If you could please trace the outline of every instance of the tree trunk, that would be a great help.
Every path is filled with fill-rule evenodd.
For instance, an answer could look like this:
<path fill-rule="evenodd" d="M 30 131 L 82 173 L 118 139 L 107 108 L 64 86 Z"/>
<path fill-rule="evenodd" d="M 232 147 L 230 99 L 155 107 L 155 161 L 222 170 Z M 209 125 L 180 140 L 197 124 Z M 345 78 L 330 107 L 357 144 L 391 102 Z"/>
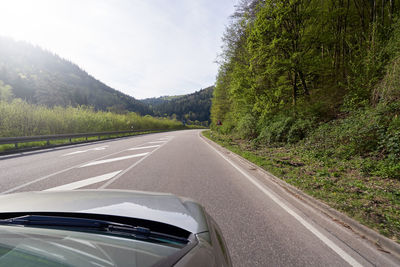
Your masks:
<path fill-rule="evenodd" d="M 293 97 L 293 105 L 296 105 L 297 101 L 298 88 L 297 85 L 297 73 L 298 72 L 294 71 L 294 77 L 292 83 L 293 81 L 293 93 L 292 91 Z"/>
<path fill-rule="evenodd" d="M 389 22 L 391 26 L 392 23 L 393 16 L 394 10 L 394 0 L 390 0 L 389 16 Z"/>
<path fill-rule="evenodd" d="M 299 73 L 299 75 L 303 88 L 305 96 L 306 94 L 307 99 L 308 99 L 310 95 L 305 79 L 304 75 L 302 71 L 297 72 Z"/>

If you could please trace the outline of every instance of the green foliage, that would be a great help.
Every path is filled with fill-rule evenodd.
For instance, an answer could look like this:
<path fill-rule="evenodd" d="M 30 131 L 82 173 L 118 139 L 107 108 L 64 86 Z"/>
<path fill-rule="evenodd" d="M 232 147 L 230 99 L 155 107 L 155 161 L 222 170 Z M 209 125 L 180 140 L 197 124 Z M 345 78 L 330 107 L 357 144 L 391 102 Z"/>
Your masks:
<path fill-rule="evenodd" d="M 383 234 L 400 243 L 400 180 L 377 177 L 365 177 L 362 172 L 366 172 L 362 168 L 374 168 L 378 164 L 386 167 L 377 167 L 383 172 L 398 171 L 398 165 L 389 165 L 381 161 L 377 162 L 369 158 L 359 158 L 351 160 L 344 160 L 334 157 L 325 157 L 313 154 L 307 144 L 286 145 L 277 147 L 265 146 L 252 146 L 240 139 L 236 139 L 230 135 L 225 135 L 212 131 L 211 134 L 203 131 L 204 135 L 270 172 L 286 182 L 299 188 L 304 192 L 324 201 L 332 207 L 345 213 L 364 224 L 378 230 Z"/>
<path fill-rule="evenodd" d="M 211 108 L 211 119 L 212 123 L 211 126 L 212 128 L 217 127 L 216 125 L 219 120 L 224 122 L 223 125 L 225 128 L 225 124 L 231 124 L 232 120 L 226 118 L 230 108 L 230 102 L 228 92 L 226 89 L 229 84 L 230 77 L 228 75 L 228 70 L 221 67 L 219 72 L 217 81 L 214 89 Z"/>
<path fill-rule="evenodd" d="M 102 111 L 96 111 L 91 107 L 82 106 L 76 107 L 64 107 L 56 106 L 52 108 L 44 106 L 30 104 L 20 99 L 14 99 L 12 102 L 0 101 L 0 137 L 6 137 L 59 134 L 95 132 L 118 131 L 152 129 L 178 129 L 183 128 L 182 124 L 175 120 L 171 120 L 164 118 L 155 118 L 148 115 L 143 117 L 135 113 L 118 114 Z"/>
<path fill-rule="evenodd" d="M 373 96 L 374 105 L 380 102 L 385 103 L 390 103 L 396 101 L 400 101 L 400 55 L 395 58 L 390 63 L 387 67 L 387 71 L 385 76 L 376 87 Z"/>
<path fill-rule="evenodd" d="M 12 97 L 13 99 L 12 87 L 3 83 L 4 82 L 0 80 L 0 101 L 11 101 Z"/>
<path fill-rule="evenodd" d="M 224 37 L 225 44 L 214 96 L 212 112 L 213 124 L 218 119 L 226 121 L 225 115 L 230 113 L 237 124 L 247 114 L 251 114 L 259 120 L 298 106 L 314 106 L 320 102 L 329 103 L 328 109 L 316 119 L 320 121 L 327 121 L 338 109 L 338 105 L 344 105 L 342 110 L 352 110 L 369 104 L 372 91 L 383 76 L 386 66 L 398 49 L 398 41 L 400 37 L 399 24 L 395 18 L 399 10 L 392 6 L 392 2 L 384 1 L 378 6 L 374 0 L 362 4 L 348 0 L 338 2 L 314 0 L 310 1 L 300 0 L 252 0 L 240 2 Z"/>
<path fill-rule="evenodd" d="M 334 156 L 346 159 L 358 155 L 365 155 L 373 151 L 377 148 L 378 144 L 376 137 L 379 126 L 379 119 L 372 110 L 359 110 L 346 118 L 341 120 L 336 120 L 323 124 L 313 132 L 309 139 L 305 140 L 309 147 L 317 150 L 324 156 Z"/>
<path fill-rule="evenodd" d="M 283 143 L 288 141 L 288 134 L 295 120 L 291 117 L 284 115 L 278 115 L 280 116 L 275 116 L 264 122 L 258 139 L 259 142 L 265 142 L 270 145 L 274 143 Z"/>
<path fill-rule="evenodd" d="M 293 123 L 290 128 L 287 135 L 287 142 L 290 143 L 296 143 L 301 140 L 305 138 L 311 131 L 315 125 L 314 126 L 314 122 L 309 119 L 298 119 L 293 122 Z"/>
<path fill-rule="evenodd" d="M 240 2 L 224 37 L 225 43 L 213 100 L 211 116 L 213 121 L 222 120 L 223 127 L 214 127 L 216 140 L 303 190 L 392 238 L 400 239 L 400 200 L 400 37 L 400 7 L 397 1 L 372 1 L 270 0 L 249 0 Z"/>
<path fill-rule="evenodd" d="M 248 138 L 253 138 L 257 136 L 256 129 L 256 119 L 251 114 L 247 114 L 239 120 L 237 126 L 237 132 L 241 138 L 247 139 Z"/>
<path fill-rule="evenodd" d="M 142 100 L 143 103 L 148 104 L 154 115 L 161 117 L 168 117 L 176 119 L 182 121 L 184 121 L 188 124 L 192 124 L 208 126 L 210 121 L 210 114 L 211 100 L 213 93 L 214 87 L 210 85 L 210 87 L 203 89 L 191 94 L 171 97 L 167 97 L 151 98 Z"/>
<path fill-rule="evenodd" d="M 400 21 L 398 18 L 392 26 L 392 33 L 389 40 L 385 45 L 383 49 L 385 55 L 386 55 L 388 64 L 385 66 L 386 72 L 383 78 L 375 88 L 372 98 L 373 98 L 373 104 L 375 105 L 380 102 L 390 103 L 396 101 L 400 101 L 400 45 L 399 47 L 400 39 Z"/>
<path fill-rule="evenodd" d="M 360 165 L 361 170 L 367 175 L 377 175 L 383 177 L 387 177 L 396 178 L 400 177 L 400 102 L 396 102 L 389 105 L 381 104 L 374 108 L 365 108 L 353 112 L 345 118 L 336 120 L 320 125 L 304 142 L 307 148 L 314 153 L 315 157 L 328 158 L 336 158 L 340 160 L 348 160 L 360 157 L 365 159 Z"/>
<path fill-rule="evenodd" d="M 372 29 L 371 40 L 366 41 L 366 49 L 358 51 L 359 56 L 348 62 L 350 75 L 347 78 L 347 93 L 344 100 L 344 108 L 349 110 L 358 108 L 360 106 L 369 105 L 373 88 L 382 77 L 382 73 L 387 63 L 384 47 L 388 41 L 377 37 L 377 24 L 372 24 Z"/>
<path fill-rule="evenodd" d="M 368 174 L 389 177 L 397 177 L 399 160 L 398 111 L 396 107 L 400 100 L 400 47 L 400 20 L 396 19 L 400 10 L 392 1 L 368 1 L 361 4 L 357 1 L 283 0 L 241 1 L 224 36 L 224 48 L 212 104 L 211 115 L 213 123 L 212 128 L 224 133 L 250 140 L 256 140 L 259 145 L 267 144 L 271 146 L 302 143 L 308 144 L 313 153 L 324 158 L 335 157 L 344 161 L 358 157 L 369 158 L 377 164 L 369 164 L 365 161 L 360 165 Z M 214 126 L 218 120 L 222 120 L 223 126 Z"/>

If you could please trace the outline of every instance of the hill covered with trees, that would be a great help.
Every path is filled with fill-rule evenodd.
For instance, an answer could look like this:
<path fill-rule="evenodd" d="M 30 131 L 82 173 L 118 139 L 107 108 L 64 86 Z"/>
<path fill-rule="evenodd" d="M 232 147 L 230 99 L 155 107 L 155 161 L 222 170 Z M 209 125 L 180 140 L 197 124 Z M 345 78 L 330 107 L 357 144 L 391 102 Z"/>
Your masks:
<path fill-rule="evenodd" d="M 223 52 L 219 60 L 220 65 L 211 107 L 212 127 L 217 139 L 233 149 L 289 182 L 387 236 L 400 242 L 400 200 L 400 18 L 400 2 L 393 0 L 349 0 L 333 1 L 311 0 L 241 0 L 238 5 L 224 36 Z M 221 126 L 215 125 L 218 120 L 223 121 Z"/>
<path fill-rule="evenodd" d="M 77 106 L 81 105 L 94 107 L 97 110 L 109 110 L 114 112 L 121 113 L 128 111 L 137 112 L 143 115 L 152 113 L 148 106 L 130 96 L 124 94 L 112 88 L 97 80 L 78 66 L 50 52 L 25 42 L 17 41 L 4 37 L 0 37 L 0 80 L 5 84 L 11 86 L 11 92 L 14 97 L 23 99 L 29 103 L 44 105 L 49 107 L 58 106 Z"/>
<path fill-rule="evenodd" d="M 3 98 L 20 98 L 32 104 L 43 105 L 49 107 L 59 106 L 64 107 L 70 106 L 74 107 L 81 106 L 92 107 L 96 110 L 109 111 L 116 113 L 137 112 L 142 115 L 148 115 L 162 117 L 168 117 L 194 124 L 208 125 L 210 118 L 210 110 L 213 87 L 206 88 L 192 94 L 176 96 L 169 96 L 139 100 L 118 91 L 104 84 L 90 75 L 75 64 L 39 47 L 21 41 L 17 41 L 4 37 L 0 37 L 0 80 L 2 87 L 2 94 L 8 94 Z"/>
<path fill-rule="evenodd" d="M 214 93 L 211 117 L 214 123 L 218 120 L 222 121 L 221 131 L 239 136 L 263 144 L 274 144 L 295 143 L 320 133 L 316 132 L 317 127 L 324 127 L 325 135 L 337 141 L 339 146 L 347 146 L 351 155 L 374 156 L 385 161 L 390 166 L 383 172 L 392 177 L 400 177 L 400 146 L 393 143 L 400 144 L 400 83 L 398 77 L 400 70 L 400 22 L 399 18 L 400 4 L 396 1 L 370 1 L 348 0 L 341 1 L 299 0 L 242 0 L 238 6 L 224 37 L 224 51 L 220 60 L 220 67 Z M 349 129 L 342 125 L 336 136 L 330 134 L 338 124 L 349 123 Z M 332 149 L 337 148 L 332 142 Z"/>
<path fill-rule="evenodd" d="M 214 86 L 210 86 L 210 87 L 203 89 L 191 94 L 178 96 L 167 96 L 156 98 L 150 98 L 142 100 L 144 103 L 148 104 L 154 115 L 162 117 L 166 117 L 175 118 L 178 120 L 188 123 L 202 124 L 204 126 L 208 126 L 210 119 L 210 115 L 211 99 L 213 94 Z"/>

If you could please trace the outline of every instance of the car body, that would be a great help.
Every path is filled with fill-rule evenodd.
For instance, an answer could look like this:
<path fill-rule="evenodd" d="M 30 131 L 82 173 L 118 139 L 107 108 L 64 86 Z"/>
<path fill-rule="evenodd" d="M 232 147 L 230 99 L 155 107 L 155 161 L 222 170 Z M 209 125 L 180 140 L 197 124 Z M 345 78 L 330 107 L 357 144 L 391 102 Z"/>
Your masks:
<path fill-rule="evenodd" d="M 190 199 L 180 197 L 170 194 L 120 190 L 75 190 L 73 191 L 48 191 L 7 194 L 0 196 L 0 265 L 9 266 L 150 266 L 231 266 L 229 253 L 219 227 L 202 206 Z"/>

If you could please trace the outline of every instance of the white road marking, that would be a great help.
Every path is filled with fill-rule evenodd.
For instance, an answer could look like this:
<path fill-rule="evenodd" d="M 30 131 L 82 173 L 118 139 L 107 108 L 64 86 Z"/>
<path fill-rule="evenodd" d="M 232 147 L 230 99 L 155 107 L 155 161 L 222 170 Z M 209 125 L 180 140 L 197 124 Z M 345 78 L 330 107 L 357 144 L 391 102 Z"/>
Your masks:
<path fill-rule="evenodd" d="M 160 146 L 149 153 L 144 157 L 139 160 L 126 169 L 115 177 L 108 181 L 97 189 L 103 189 L 110 185 L 111 184 L 116 180 L 139 164 L 156 151 L 165 145 L 167 143 L 165 143 L 161 145 Z"/>
<path fill-rule="evenodd" d="M 71 190 L 79 188 L 90 185 L 96 183 L 108 180 L 119 174 L 122 170 L 121 170 L 113 172 L 95 177 L 94 177 L 63 185 L 48 189 L 44 190 L 45 191 L 52 191 L 67 190 Z"/>
<path fill-rule="evenodd" d="M 146 149 L 151 148 L 159 147 L 161 145 L 154 145 L 150 146 L 138 147 L 136 147 L 128 149 L 129 151 L 134 150 Z"/>
<path fill-rule="evenodd" d="M 155 144 L 158 143 L 165 143 L 168 141 L 154 141 L 150 142 L 147 143 L 153 143 Z"/>
<path fill-rule="evenodd" d="M 145 153 L 144 153 L 132 155 L 120 157 L 108 159 L 103 160 L 95 161 L 85 164 L 81 166 L 80 167 L 80 168 L 85 167 L 102 164 L 112 162 L 128 159 L 137 157 L 141 157 L 146 155 L 149 153 L 147 152 Z"/>
<path fill-rule="evenodd" d="M 1 192 L 0 194 L 5 194 L 13 192 L 30 185 L 44 180 L 49 178 L 71 170 L 77 168 L 81 167 L 81 165 L 82 163 L 75 165 L 59 171 L 40 177 L 36 179 L 23 184 L 21 184 L 5 191 Z M 121 150 L 123 151 L 119 151 L 106 155 L 105 155 L 93 160 L 87 161 L 85 162 L 89 163 L 100 160 L 107 157 L 119 154 L 120 153 L 125 151 L 127 150 Z"/>
<path fill-rule="evenodd" d="M 317 237 L 324 243 L 334 251 L 343 259 L 352 266 L 363 266 L 328 238 L 317 229 L 309 223 L 303 219 L 303 218 L 290 208 L 278 198 L 255 178 L 244 171 L 237 165 L 229 159 L 219 151 L 207 142 L 201 138 L 205 143 L 224 159 L 230 164 L 244 176 L 254 185 L 283 209 L 292 216 L 307 229 L 311 232 Z"/>
<path fill-rule="evenodd" d="M 66 156 L 78 154 L 83 153 L 90 151 L 97 151 L 106 149 L 109 146 L 101 146 L 103 147 L 99 147 L 90 149 L 77 151 L 62 155 L 62 156 Z"/>

